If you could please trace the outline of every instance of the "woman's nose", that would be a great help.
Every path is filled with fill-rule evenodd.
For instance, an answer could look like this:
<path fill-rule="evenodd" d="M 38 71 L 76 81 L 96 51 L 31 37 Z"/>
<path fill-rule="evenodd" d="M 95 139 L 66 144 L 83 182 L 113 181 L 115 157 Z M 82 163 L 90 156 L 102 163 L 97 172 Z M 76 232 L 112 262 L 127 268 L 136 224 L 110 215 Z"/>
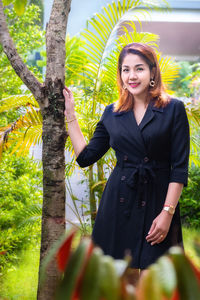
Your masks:
<path fill-rule="evenodd" d="M 137 78 L 137 76 L 136 72 L 132 70 L 132 71 L 129 72 L 129 79 L 133 79 Z"/>

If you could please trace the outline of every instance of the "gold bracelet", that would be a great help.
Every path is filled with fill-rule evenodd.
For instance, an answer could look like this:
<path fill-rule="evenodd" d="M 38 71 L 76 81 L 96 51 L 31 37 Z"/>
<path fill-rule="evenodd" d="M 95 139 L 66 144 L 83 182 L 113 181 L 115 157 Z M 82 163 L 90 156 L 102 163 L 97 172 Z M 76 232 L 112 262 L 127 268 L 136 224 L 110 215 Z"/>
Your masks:
<path fill-rule="evenodd" d="M 76 118 L 75 116 L 75 118 L 65 122 L 69 123 L 72 122 L 77 119 Z"/>

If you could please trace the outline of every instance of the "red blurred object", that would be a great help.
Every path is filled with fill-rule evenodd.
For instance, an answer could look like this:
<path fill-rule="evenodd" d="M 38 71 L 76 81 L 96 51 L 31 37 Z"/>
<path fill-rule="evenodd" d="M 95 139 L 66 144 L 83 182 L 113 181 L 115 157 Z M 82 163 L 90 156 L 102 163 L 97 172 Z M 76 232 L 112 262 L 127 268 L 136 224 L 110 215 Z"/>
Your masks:
<path fill-rule="evenodd" d="M 179 294 L 178 289 L 175 289 L 175 290 L 170 300 L 180 300 L 180 298 Z"/>
<path fill-rule="evenodd" d="M 60 246 L 58 251 L 56 255 L 57 262 L 58 268 L 59 271 L 64 272 L 67 265 L 68 261 L 71 251 L 71 247 L 74 236 L 77 230 L 73 230 L 67 237 L 64 241 L 62 245 Z"/>
<path fill-rule="evenodd" d="M 78 277 L 77 280 L 76 286 L 73 297 L 72 296 L 72 300 L 79 300 L 80 298 L 80 294 L 81 286 L 83 279 L 85 271 L 87 265 L 91 255 L 94 248 L 94 245 L 92 241 L 90 241 L 90 244 L 87 251 L 84 262 L 81 269 Z"/>
<path fill-rule="evenodd" d="M 188 258 L 188 260 L 194 273 L 196 278 L 197 278 L 199 286 L 200 286 L 200 269 L 197 268 L 192 261 Z"/>

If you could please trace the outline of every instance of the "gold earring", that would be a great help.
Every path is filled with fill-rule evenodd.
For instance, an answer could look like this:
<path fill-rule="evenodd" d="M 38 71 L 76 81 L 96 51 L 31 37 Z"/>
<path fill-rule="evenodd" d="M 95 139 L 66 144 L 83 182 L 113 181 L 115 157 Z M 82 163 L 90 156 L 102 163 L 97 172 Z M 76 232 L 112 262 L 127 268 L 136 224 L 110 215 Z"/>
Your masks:
<path fill-rule="evenodd" d="M 155 81 L 152 79 L 151 78 L 149 85 L 150 87 L 154 87 L 155 85 Z"/>

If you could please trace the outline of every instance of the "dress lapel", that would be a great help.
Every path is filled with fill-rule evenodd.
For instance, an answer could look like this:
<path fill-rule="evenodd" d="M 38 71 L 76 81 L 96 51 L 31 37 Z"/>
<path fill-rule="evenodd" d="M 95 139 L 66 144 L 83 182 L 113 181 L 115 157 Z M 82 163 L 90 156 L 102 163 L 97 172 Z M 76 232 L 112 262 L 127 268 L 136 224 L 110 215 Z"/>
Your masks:
<path fill-rule="evenodd" d="M 143 118 L 140 124 L 139 125 L 140 130 L 142 131 L 144 127 L 148 124 L 154 119 L 155 115 L 155 111 L 163 112 L 163 108 L 162 107 L 160 108 L 154 107 L 152 103 L 150 102 L 145 113 Z"/>
<path fill-rule="evenodd" d="M 155 117 L 155 113 L 156 111 L 161 112 L 163 112 L 163 107 L 159 108 L 155 107 L 154 106 L 152 102 L 150 102 L 145 113 L 143 118 L 140 124 L 138 125 L 135 118 L 134 114 L 132 110 L 127 112 L 113 112 L 114 116 L 118 119 L 119 124 L 126 130 L 124 131 L 128 133 L 132 136 L 134 143 L 134 144 L 139 146 L 142 152 L 146 153 L 146 148 L 145 143 L 143 137 L 142 131 L 146 125 L 147 126 Z"/>
<path fill-rule="evenodd" d="M 124 128 L 126 133 L 131 135 L 129 136 L 133 137 L 129 140 L 131 141 L 132 140 L 134 144 L 134 145 L 138 145 L 138 147 L 142 150 L 140 151 L 146 153 L 146 149 L 144 141 L 142 136 L 141 131 L 136 121 L 132 109 L 131 111 L 125 112 L 114 112 L 115 117 L 117 117 L 119 124 Z"/>

